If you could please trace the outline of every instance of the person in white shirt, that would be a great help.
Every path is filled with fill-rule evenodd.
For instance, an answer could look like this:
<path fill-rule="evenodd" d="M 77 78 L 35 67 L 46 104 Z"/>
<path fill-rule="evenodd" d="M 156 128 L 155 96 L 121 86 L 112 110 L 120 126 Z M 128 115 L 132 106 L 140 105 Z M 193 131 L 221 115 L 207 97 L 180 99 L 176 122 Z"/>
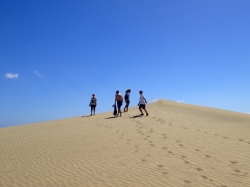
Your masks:
<path fill-rule="evenodd" d="M 142 111 L 142 109 L 145 111 L 147 116 L 149 115 L 146 109 L 146 104 L 147 102 L 143 94 L 143 91 L 139 91 L 140 96 L 138 106 L 139 104 L 139 109 L 141 113 L 141 115 L 144 115 Z"/>

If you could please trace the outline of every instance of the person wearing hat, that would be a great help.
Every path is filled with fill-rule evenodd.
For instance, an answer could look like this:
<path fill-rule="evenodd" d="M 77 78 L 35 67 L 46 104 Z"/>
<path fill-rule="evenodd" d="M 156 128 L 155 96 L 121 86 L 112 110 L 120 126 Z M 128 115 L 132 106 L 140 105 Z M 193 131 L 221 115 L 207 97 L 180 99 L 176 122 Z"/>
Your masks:
<path fill-rule="evenodd" d="M 148 113 L 146 109 L 146 103 L 147 103 L 146 99 L 143 94 L 143 91 L 139 91 L 140 96 L 138 105 L 139 107 L 139 109 L 141 113 L 141 115 L 144 115 L 142 111 L 142 109 L 145 111 L 147 116 L 148 116 Z"/>
<path fill-rule="evenodd" d="M 92 94 L 92 98 L 91 98 L 89 106 L 91 107 L 91 115 L 89 116 L 92 116 L 92 112 L 93 110 L 93 115 L 95 115 L 95 109 L 97 105 L 97 99 L 95 98 L 95 94 Z"/>
<path fill-rule="evenodd" d="M 130 95 L 131 89 L 128 89 L 124 92 L 126 93 L 124 99 L 126 104 L 124 108 L 124 112 L 127 112 L 128 110 L 128 109 L 130 102 Z"/>
<path fill-rule="evenodd" d="M 121 111 L 121 107 L 123 103 L 123 98 L 121 94 L 120 94 L 118 90 L 116 91 L 115 100 L 115 104 L 117 104 L 118 111 L 117 116 L 120 114 L 120 117 L 122 117 Z"/>

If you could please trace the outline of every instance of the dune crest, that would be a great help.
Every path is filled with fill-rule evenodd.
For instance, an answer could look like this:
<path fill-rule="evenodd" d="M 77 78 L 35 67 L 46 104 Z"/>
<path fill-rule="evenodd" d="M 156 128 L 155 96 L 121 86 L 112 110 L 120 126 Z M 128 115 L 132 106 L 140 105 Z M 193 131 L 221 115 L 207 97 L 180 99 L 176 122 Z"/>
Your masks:
<path fill-rule="evenodd" d="M 0 186 L 7 187 L 33 186 L 60 187 L 87 186 L 113 187 L 128 186 L 140 187 L 151 186 L 159 187 L 206 186 L 217 186 L 221 187 L 238 186 L 250 186 L 250 115 L 244 114 L 163 100 L 159 100 L 147 105 L 149 116 L 138 117 L 139 111 L 137 107 L 129 109 L 129 112 L 123 113 L 123 117 L 112 118 L 112 112 L 100 114 L 90 117 L 79 117 L 0 129 Z"/>

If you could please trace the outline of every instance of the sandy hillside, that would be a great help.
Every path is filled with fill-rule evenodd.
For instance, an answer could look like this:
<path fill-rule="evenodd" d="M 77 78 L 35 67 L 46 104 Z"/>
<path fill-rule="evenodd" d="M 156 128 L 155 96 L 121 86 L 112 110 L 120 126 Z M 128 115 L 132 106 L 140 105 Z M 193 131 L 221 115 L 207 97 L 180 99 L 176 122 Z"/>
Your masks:
<path fill-rule="evenodd" d="M 112 118 L 112 112 L 101 114 L 91 117 L 79 117 L 0 129 L 0 187 L 37 187 L 41 186 L 48 187 L 85 187 L 89 186 L 110 187 L 162 187 L 178 187 L 187 186 L 194 187 L 198 186 L 203 187 L 209 186 L 220 187 L 250 187 L 250 115 L 166 101 L 158 101 L 147 106 L 150 116 L 134 117 L 139 114 L 137 107 L 131 109 L 120 118 Z"/>

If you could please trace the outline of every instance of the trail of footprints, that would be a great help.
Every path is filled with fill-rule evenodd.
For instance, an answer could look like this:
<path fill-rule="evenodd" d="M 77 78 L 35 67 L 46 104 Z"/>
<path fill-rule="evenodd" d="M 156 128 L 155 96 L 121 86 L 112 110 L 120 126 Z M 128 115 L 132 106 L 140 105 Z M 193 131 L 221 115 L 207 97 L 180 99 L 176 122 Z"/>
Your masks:
<path fill-rule="evenodd" d="M 237 175 L 243 172 L 242 171 L 238 169 L 233 169 L 231 174 L 236 175 Z M 209 178 L 203 174 L 201 176 L 204 180 L 208 180 L 212 182 L 214 180 Z M 190 164 L 190 162 L 185 159 L 187 157 L 183 155 L 180 156 L 184 159 L 184 163 L 186 164 Z M 176 140 L 176 141 L 180 147 L 186 147 L 178 140 Z M 243 139 L 238 139 L 239 141 L 244 142 L 250 144 L 250 141 L 246 141 Z M 238 161 L 230 161 L 228 162 L 234 165 L 238 163 Z M 202 172 L 203 170 L 202 168 L 198 167 L 196 168 L 198 172 Z M 204 131 L 203 132 L 199 129 L 196 130 L 205 134 L 209 134 L 208 132 Z M 189 129 L 183 126 L 178 126 L 185 130 L 189 130 Z M 211 155 L 207 155 L 206 153 L 205 158 L 207 158 L 208 159 L 212 157 Z M 160 119 L 159 119 L 160 123 L 167 123 L 164 120 Z M 187 184 L 191 183 L 191 181 L 186 180 L 183 182 Z M 222 136 L 222 138 L 226 139 L 230 139 L 230 138 L 226 136 Z M 161 134 L 165 137 L 163 138 L 167 138 L 166 134 L 164 133 Z M 169 148 L 165 147 L 162 147 L 163 150 L 167 150 Z M 245 172 L 244 175 L 240 175 L 242 176 L 246 176 L 249 174 Z M 171 122 L 168 123 L 169 126 L 173 126 Z M 195 151 L 200 152 L 202 151 L 198 149 L 194 149 L 196 150 Z M 169 154 L 173 154 L 173 152 L 172 151 L 168 151 Z M 214 134 L 215 136 L 219 136 L 218 134 Z M 222 185 L 222 187 L 226 187 L 228 186 Z"/>
<path fill-rule="evenodd" d="M 139 134 L 144 135 L 141 130 L 144 126 L 143 125 L 141 122 L 136 122 L 138 123 L 137 133 L 141 133 Z M 148 141 L 152 147 L 153 145 L 154 147 L 153 141 L 148 140 L 148 139 L 150 136 L 148 135 L 143 139 Z M 167 149 L 169 148 L 165 147 L 162 147 L 163 150 L 168 150 L 166 151 L 170 154 L 175 154 L 171 151 Z M 155 166 L 159 169 L 164 169 L 164 165 L 160 164 L 159 164 Z M 180 147 L 184 147 L 184 145 L 178 140 L 176 140 L 176 141 Z M 167 135 L 166 133 L 162 133 L 162 138 L 167 139 Z M 188 180 L 184 180 L 183 182 L 187 184 L 193 183 L 192 182 Z M 148 133 L 154 133 L 154 129 L 152 128 L 150 128 Z M 169 173 L 166 171 L 162 171 L 163 176 L 164 175 L 166 175 Z M 207 179 L 209 178 L 207 176 L 203 175 L 201 175 L 203 179 Z M 147 162 L 147 160 L 146 159 L 142 159 L 139 161 L 143 162 Z M 189 161 L 185 160 L 183 161 L 187 164 L 191 163 Z M 161 123 L 165 123 L 165 121 L 161 120 L 157 120 Z M 203 171 L 203 169 L 199 168 L 196 169 L 199 171 Z M 187 157 L 182 155 L 181 157 L 184 159 Z M 172 124 L 173 123 L 169 122 L 169 126 L 172 126 Z M 188 130 L 189 129 L 184 127 L 184 129 Z M 201 151 L 197 149 L 196 149 L 196 151 Z M 205 156 L 209 157 L 211 156 L 207 155 Z M 210 179 L 208 180 L 212 181 L 212 179 Z M 149 156 L 151 155 L 146 155 Z"/>
<path fill-rule="evenodd" d="M 152 140 L 149 140 L 150 136 L 150 133 L 154 133 L 154 129 L 152 128 L 150 128 L 148 132 L 144 132 L 141 130 L 145 128 L 145 127 L 140 121 L 136 121 L 137 125 L 136 126 L 136 131 L 144 137 L 143 140 L 147 140 L 148 141 L 150 146 L 155 146 Z M 161 118 L 151 117 L 162 124 L 167 124 L 167 122 Z M 190 161 L 187 160 L 187 156 L 181 155 L 180 155 L 182 159 L 183 159 L 185 164 L 191 164 Z M 241 170 L 237 169 L 232 169 L 233 173 L 231 173 L 236 175 L 242 173 Z M 201 177 L 205 180 L 208 180 L 212 182 L 213 182 L 213 179 L 209 179 L 206 175 L 202 174 L 201 173 Z M 177 143 L 179 147 L 184 148 L 186 147 L 178 140 L 176 140 Z M 168 150 L 166 151 L 170 154 L 175 154 L 171 151 L 167 149 L 169 148 L 165 147 L 162 147 L 162 150 Z M 155 166 L 159 169 L 163 169 L 164 167 L 164 165 L 159 164 Z M 246 141 L 243 139 L 238 139 L 239 141 L 250 144 L 250 141 Z M 204 171 L 202 168 L 198 167 L 195 169 L 199 172 L 203 172 Z M 162 137 L 163 139 L 167 139 L 167 137 L 166 133 L 162 133 Z M 135 146 L 135 153 L 138 153 L 139 151 L 139 146 Z M 238 164 L 238 161 L 229 161 L 229 163 L 234 164 L 232 165 Z M 182 181 L 186 184 L 188 184 L 192 183 L 192 182 L 188 180 L 186 180 Z M 113 127 L 108 126 L 104 126 L 104 128 L 108 128 L 109 130 L 113 130 Z M 207 132 L 203 131 L 203 132 L 199 129 L 195 129 L 199 132 L 201 132 L 205 134 L 209 134 Z M 124 137 L 124 134 L 120 134 L 119 138 L 121 141 Z M 189 129 L 183 126 L 179 126 L 179 127 L 184 129 L 185 130 L 189 130 Z M 203 155 L 208 159 L 212 157 L 213 156 L 207 155 Z M 166 171 L 162 171 L 162 174 L 166 175 L 169 173 Z M 141 162 L 147 162 L 147 160 L 145 159 L 140 159 Z M 225 136 L 221 136 L 222 138 L 226 139 L 230 139 L 230 138 Z M 129 139 L 127 139 L 127 144 L 129 145 L 131 140 Z M 169 121 L 168 126 L 172 126 L 174 125 L 170 122 Z M 249 174 L 245 172 L 242 176 L 246 176 Z M 116 133 L 118 134 L 121 132 L 118 130 L 116 130 Z M 195 150 L 195 151 L 199 152 L 202 150 L 196 149 Z M 149 157 L 152 155 L 148 154 L 145 156 Z M 213 135 L 220 137 L 219 136 L 221 135 L 216 134 Z M 224 185 L 223 185 L 220 187 L 228 187 Z"/>

